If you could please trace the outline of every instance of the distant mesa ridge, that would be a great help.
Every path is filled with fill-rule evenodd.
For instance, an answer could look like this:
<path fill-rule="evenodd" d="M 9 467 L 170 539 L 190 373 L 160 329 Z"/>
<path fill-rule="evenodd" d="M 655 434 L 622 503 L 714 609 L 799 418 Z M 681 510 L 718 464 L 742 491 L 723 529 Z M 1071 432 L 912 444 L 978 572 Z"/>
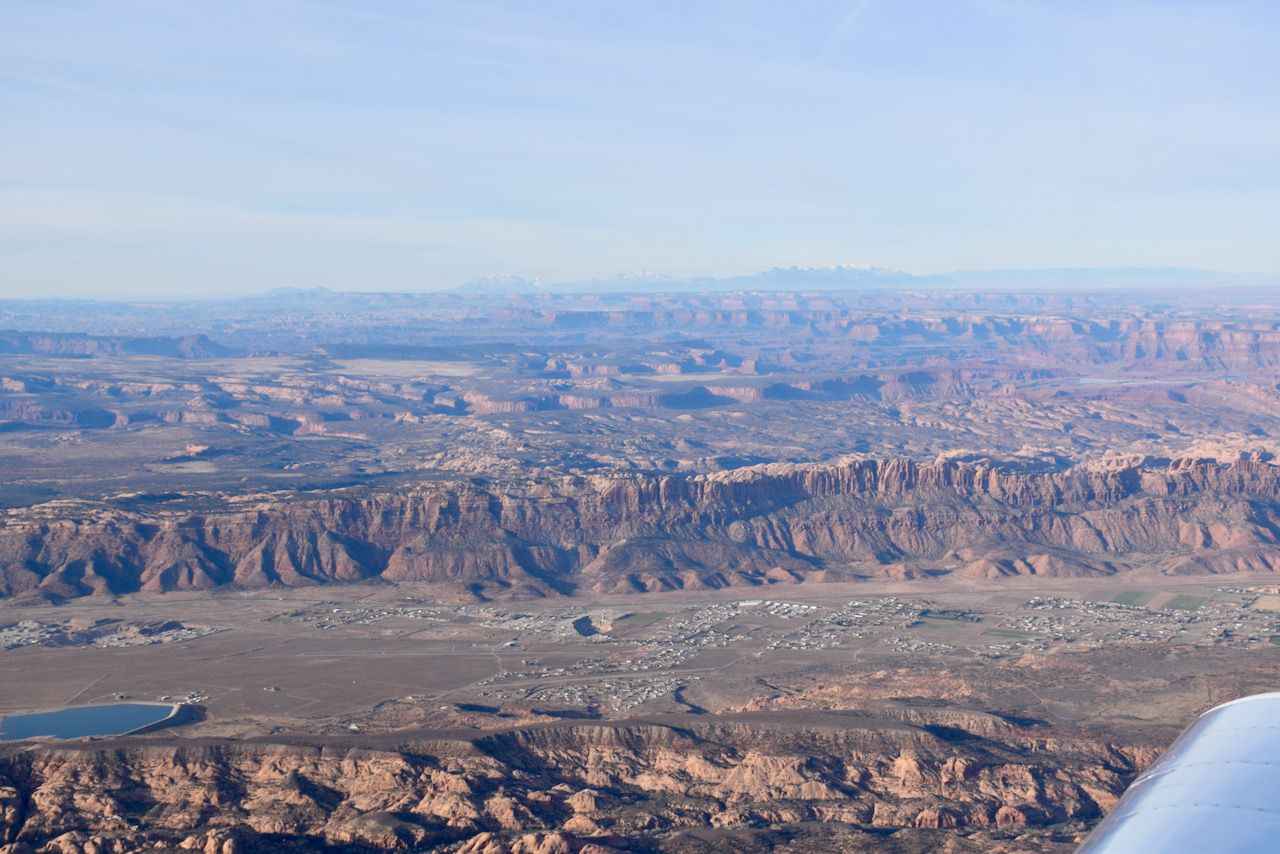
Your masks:
<path fill-rule="evenodd" d="M 369 581 L 428 582 L 473 595 L 567 595 L 852 579 L 870 574 L 903 578 L 949 572 L 978 577 L 1013 575 L 1083 576 L 1117 573 L 1139 563 L 1172 575 L 1280 569 L 1280 468 L 1257 458 L 1225 464 L 1195 460 L 1149 460 L 1035 469 L 985 460 L 848 458 L 821 465 L 770 464 L 695 476 L 627 475 L 559 478 L 502 484 L 467 481 L 424 483 L 404 491 L 261 502 L 246 509 L 159 516 L 103 508 L 85 522 L 60 518 L 55 508 L 32 507 L 0 524 L 0 595 L 72 597 L 93 594 Z"/>
<path fill-rule="evenodd" d="M 186 359 L 208 359 L 237 355 L 240 351 L 220 344 L 201 334 L 176 337 L 105 336 L 66 332 L 41 332 L 0 330 L 0 354 L 35 354 L 77 357 L 152 355 Z"/>

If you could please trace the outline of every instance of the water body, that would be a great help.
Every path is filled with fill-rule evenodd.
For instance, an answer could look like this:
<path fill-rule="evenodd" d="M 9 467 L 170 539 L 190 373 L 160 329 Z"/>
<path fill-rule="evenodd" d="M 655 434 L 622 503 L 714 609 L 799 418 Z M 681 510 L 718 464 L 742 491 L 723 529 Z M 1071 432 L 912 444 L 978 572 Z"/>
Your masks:
<path fill-rule="evenodd" d="M 116 703 L 8 716 L 0 721 L 0 742 L 37 737 L 53 737 L 67 739 L 94 736 L 122 735 L 165 720 L 175 715 L 176 707 L 171 705 L 136 703 Z"/>

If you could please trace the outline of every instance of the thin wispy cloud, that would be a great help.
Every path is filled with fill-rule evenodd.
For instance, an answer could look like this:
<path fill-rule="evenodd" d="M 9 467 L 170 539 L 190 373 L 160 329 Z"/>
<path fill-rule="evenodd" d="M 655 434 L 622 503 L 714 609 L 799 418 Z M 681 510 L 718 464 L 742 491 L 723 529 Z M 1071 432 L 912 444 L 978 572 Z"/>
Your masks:
<path fill-rule="evenodd" d="M 863 17 L 872 5 L 872 0 L 856 0 L 850 4 L 848 9 L 823 43 L 817 54 L 817 59 L 821 62 L 825 61 L 840 47 L 845 43 L 848 36 L 854 29 L 859 19 Z"/>

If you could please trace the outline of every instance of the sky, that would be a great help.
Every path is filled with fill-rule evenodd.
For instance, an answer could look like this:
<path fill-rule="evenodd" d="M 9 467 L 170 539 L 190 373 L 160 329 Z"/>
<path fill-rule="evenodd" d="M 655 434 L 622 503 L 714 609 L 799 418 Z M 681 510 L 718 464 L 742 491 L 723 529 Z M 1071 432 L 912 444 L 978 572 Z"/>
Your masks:
<path fill-rule="evenodd" d="M 1280 272 L 1280 3 L 958 0 L 516 2 L 400 0 L 3 0 L 0 4 L 0 297 L 242 294 L 283 286 L 365 290 L 440 289 L 495 272 L 559 281 L 645 270 L 681 275 L 741 275 L 779 265 L 871 264 L 923 273 L 962 269 L 1106 266 L 1182 266 L 1238 272 Z"/>

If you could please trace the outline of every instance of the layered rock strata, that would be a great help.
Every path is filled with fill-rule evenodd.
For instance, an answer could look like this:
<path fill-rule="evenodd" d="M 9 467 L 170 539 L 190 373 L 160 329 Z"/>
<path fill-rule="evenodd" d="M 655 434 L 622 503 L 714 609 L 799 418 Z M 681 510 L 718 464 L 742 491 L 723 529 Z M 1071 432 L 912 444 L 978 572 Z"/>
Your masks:
<path fill-rule="evenodd" d="M 1139 564 L 1178 574 L 1274 569 L 1280 562 L 1275 547 L 1280 526 L 1280 468 L 1256 459 L 1224 464 L 1192 460 L 1123 462 L 1034 470 L 988 461 L 847 458 L 827 464 L 758 466 L 699 476 L 624 475 L 523 482 L 432 481 L 403 491 L 275 497 L 204 512 L 146 513 L 107 509 L 71 514 L 61 504 L 11 511 L 0 526 L 0 596 L 82 594 L 379 581 L 437 583 L 481 595 L 637 591 L 895 575 L 901 577 L 957 572 L 974 576 L 1110 574 Z"/>

